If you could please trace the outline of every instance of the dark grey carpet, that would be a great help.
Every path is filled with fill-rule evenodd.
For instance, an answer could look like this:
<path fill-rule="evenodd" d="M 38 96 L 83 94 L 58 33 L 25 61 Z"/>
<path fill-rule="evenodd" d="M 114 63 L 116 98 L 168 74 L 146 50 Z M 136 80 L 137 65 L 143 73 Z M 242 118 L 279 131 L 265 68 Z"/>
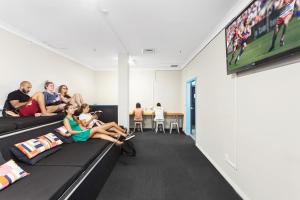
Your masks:
<path fill-rule="evenodd" d="M 173 134 L 159 134 L 157 135 L 151 132 L 147 132 L 131 140 L 134 142 L 137 152 L 137 157 L 134 158 L 121 156 L 121 157 L 111 174 L 99 195 L 97 200 L 237 200 L 241 199 L 231 187 L 210 163 L 205 157 L 195 146 L 193 141 L 189 136 Z"/>

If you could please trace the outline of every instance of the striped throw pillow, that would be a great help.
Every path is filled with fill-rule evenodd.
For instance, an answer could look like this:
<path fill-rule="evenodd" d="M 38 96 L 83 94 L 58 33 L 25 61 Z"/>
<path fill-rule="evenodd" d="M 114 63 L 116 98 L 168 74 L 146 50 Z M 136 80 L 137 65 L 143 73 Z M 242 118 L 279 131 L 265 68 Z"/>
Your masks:
<path fill-rule="evenodd" d="M 34 139 L 27 140 L 27 141 L 16 144 L 15 145 L 18 149 L 30 159 L 47 150 L 62 144 L 63 143 L 56 135 L 52 133 L 49 133 L 47 134 Z"/>
<path fill-rule="evenodd" d="M 12 184 L 18 180 L 24 177 L 29 175 L 29 173 L 28 173 L 18 166 L 13 160 L 10 160 L 4 164 L 0 166 L 0 191 Z"/>

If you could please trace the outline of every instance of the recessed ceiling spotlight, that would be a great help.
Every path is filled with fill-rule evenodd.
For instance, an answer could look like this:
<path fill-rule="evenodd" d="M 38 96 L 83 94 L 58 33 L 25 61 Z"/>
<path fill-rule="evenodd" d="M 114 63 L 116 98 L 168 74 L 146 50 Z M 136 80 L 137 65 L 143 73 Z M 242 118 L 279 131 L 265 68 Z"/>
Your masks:
<path fill-rule="evenodd" d="M 170 65 L 170 67 L 175 68 L 179 66 L 175 64 L 174 65 Z"/>
<path fill-rule="evenodd" d="M 104 15 L 108 15 L 109 13 L 110 12 L 106 9 L 100 9 L 100 12 Z"/>

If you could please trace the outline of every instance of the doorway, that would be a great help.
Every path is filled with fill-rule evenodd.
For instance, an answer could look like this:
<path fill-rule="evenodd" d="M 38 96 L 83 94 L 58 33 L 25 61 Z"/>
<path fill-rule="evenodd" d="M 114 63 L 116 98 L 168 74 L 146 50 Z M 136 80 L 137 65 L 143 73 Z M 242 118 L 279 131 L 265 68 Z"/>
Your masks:
<path fill-rule="evenodd" d="M 195 78 L 186 82 L 186 134 L 190 135 L 194 140 L 196 136 L 196 80 Z"/>

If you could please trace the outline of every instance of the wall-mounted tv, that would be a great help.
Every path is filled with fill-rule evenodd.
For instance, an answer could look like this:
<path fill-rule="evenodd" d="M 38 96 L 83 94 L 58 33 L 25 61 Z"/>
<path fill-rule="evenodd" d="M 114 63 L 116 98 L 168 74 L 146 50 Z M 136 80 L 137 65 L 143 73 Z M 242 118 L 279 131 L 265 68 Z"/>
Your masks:
<path fill-rule="evenodd" d="M 282 58 L 300 51 L 300 0 L 254 0 L 242 11 L 243 12 L 228 24 L 225 29 L 227 65 L 227 73 L 230 74 L 254 68 L 267 61 L 269 61 L 275 58 Z"/>

